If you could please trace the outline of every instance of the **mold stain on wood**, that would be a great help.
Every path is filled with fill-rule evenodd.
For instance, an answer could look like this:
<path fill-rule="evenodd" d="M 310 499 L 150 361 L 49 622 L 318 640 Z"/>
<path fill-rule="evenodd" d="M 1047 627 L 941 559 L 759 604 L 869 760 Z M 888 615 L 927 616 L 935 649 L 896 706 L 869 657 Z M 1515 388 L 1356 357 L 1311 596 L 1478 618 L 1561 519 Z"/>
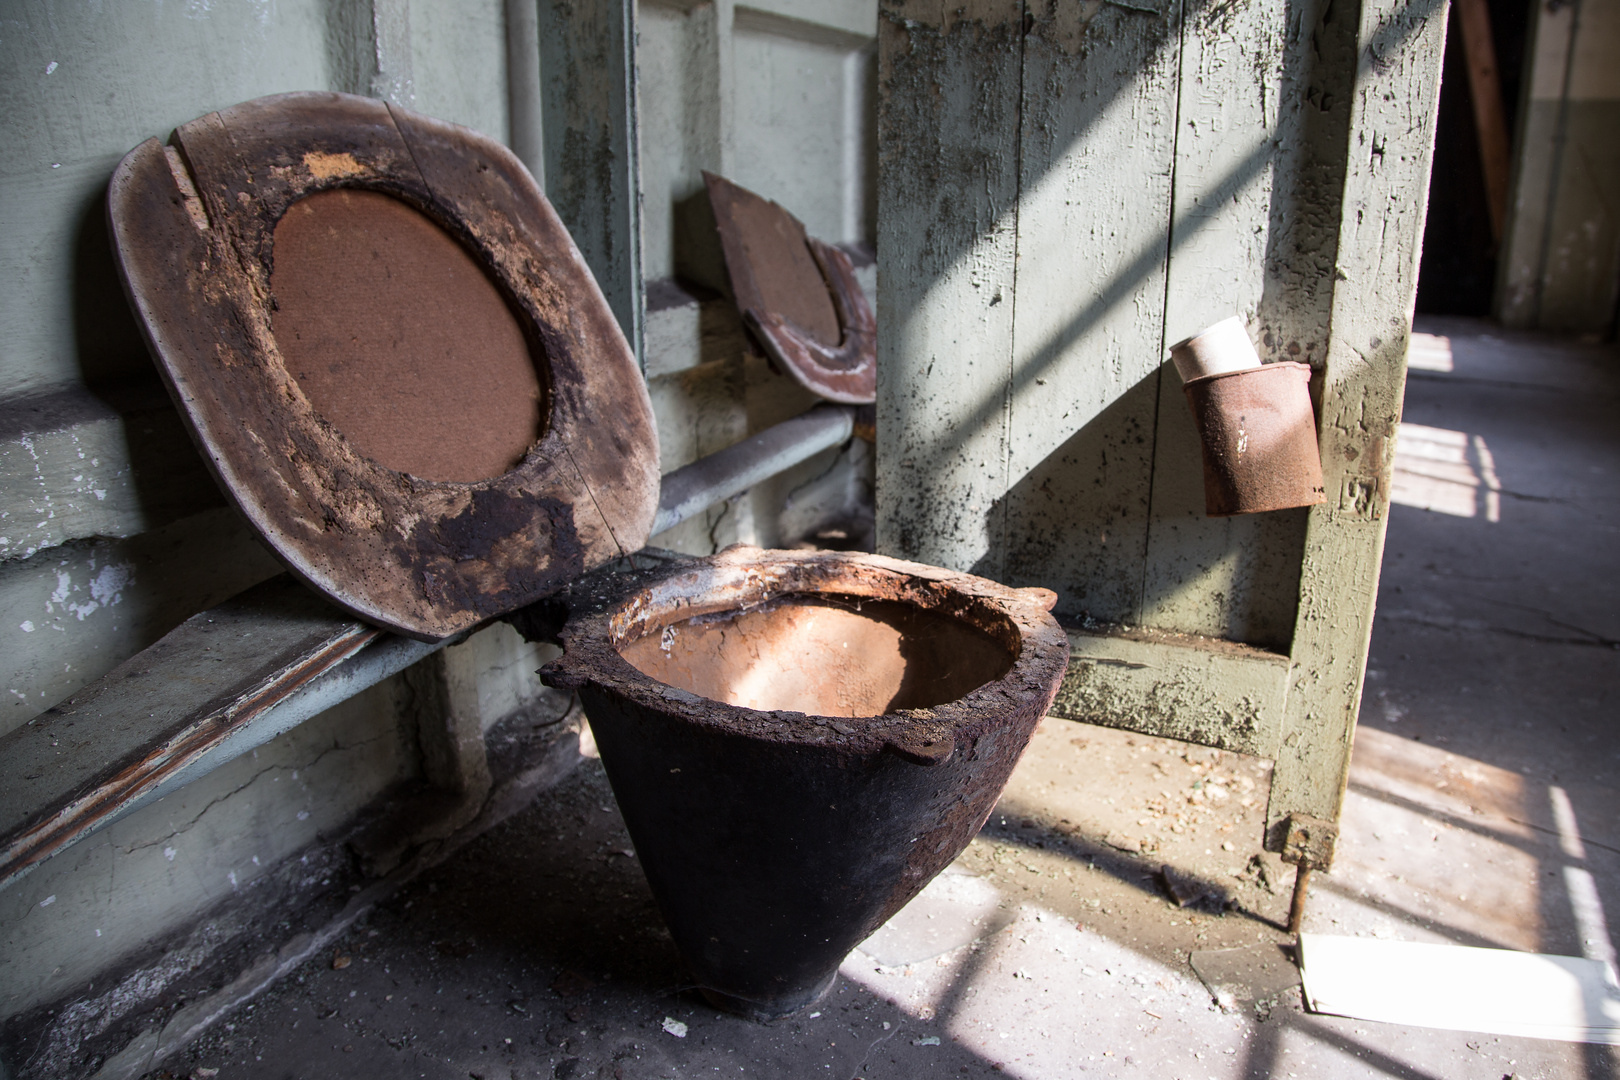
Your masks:
<path fill-rule="evenodd" d="M 1273 651 L 1273 660 L 1212 671 L 1171 649 L 1159 674 L 1078 658 L 1063 696 L 1072 715 L 1283 757 L 1270 820 L 1294 811 L 1332 819 L 1340 800 L 1388 494 L 1387 443 L 1397 421 L 1419 215 L 1389 193 L 1423 189 L 1438 72 L 1439 6 L 1370 3 L 1355 10 L 1321 0 L 1256 0 L 1248 4 L 1108 3 L 1063 9 L 995 0 L 959 7 L 890 0 L 880 26 L 879 549 L 1060 591 L 1059 611 L 1074 620 L 1097 619 L 1253 643 Z M 1266 359 L 1310 363 L 1328 502 L 1318 508 L 1215 522 L 1205 517 L 1197 442 L 1175 373 L 1160 365 L 1165 345 L 1238 311 Z M 1183 692 L 1202 676 L 1208 693 Z"/>

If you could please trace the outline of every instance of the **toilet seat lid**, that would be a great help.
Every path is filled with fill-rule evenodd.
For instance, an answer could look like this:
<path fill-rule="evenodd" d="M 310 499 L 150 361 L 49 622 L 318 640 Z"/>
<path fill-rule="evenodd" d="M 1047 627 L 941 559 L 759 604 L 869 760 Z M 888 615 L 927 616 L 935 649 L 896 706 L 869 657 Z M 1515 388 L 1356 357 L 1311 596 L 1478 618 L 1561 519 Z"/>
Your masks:
<path fill-rule="evenodd" d="M 777 366 L 809 390 L 827 400 L 849 404 L 870 404 L 876 400 L 876 320 L 847 255 L 839 249 L 807 235 L 803 224 L 783 207 L 715 174 L 703 173 L 733 296 L 747 328 Z"/>
<path fill-rule="evenodd" d="M 658 443 L 645 384 L 622 331 L 564 226 L 521 163 L 503 146 L 472 131 L 370 99 L 332 93 L 295 93 L 249 101 L 182 125 L 168 147 L 149 139 L 122 160 L 109 186 L 109 219 L 121 275 L 158 367 L 220 485 L 276 554 L 305 581 L 362 619 L 423 640 L 441 640 L 548 595 L 589 568 L 644 546 L 657 506 Z"/>

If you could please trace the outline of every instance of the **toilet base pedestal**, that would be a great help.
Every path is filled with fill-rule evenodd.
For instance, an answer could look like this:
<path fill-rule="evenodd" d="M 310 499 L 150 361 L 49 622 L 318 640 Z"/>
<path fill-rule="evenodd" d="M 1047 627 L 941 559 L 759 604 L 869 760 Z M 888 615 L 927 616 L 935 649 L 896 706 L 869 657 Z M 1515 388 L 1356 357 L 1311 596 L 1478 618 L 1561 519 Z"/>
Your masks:
<path fill-rule="evenodd" d="M 797 1013 L 818 1003 L 825 998 L 837 981 L 838 969 L 834 969 L 820 985 L 808 994 L 800 993 L 762 1002 L 740 998 L 707 988 L 700 988 L 700 992 L 706 1001 L 719 1010 L 760 1022 L 768 1022 Z"/>
<path fill-rule="evenodd" d="M 582 580 L 520 627 L 529 635 L 554 627 L 564 654 L 540 672 L 547 684 L 578 692 L 637 856 L 675 944 L 707 999 L 721 1009 L 757 1019 L 774 1019 L 811 1005 L 829 990 L 844 959 L 960 853 L 984 823 L 1062 679 L 1067 662 L 1067 638 L 1048 612 L 1045 590 L 1014 590 L 968 575 L 870 555 L 733 548 L 714 556 Z"/>

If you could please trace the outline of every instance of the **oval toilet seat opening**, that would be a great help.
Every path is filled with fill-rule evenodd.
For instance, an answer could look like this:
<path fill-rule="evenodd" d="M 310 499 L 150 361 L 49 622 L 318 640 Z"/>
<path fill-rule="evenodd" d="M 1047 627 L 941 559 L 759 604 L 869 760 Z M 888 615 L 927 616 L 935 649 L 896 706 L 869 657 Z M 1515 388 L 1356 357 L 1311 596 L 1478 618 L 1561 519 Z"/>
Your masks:
<path fill-rule="evenodd" d="M 694 615 L 675 607 L 636 620 L 636 633 L 614 643 L 620 655 L 643 675 L 709 699 L 760 711 L 782 710 L 829 717 L 873 717 L 908 709 L 930 708 L 958 699 L 1008 673 L 1017 657 L 1003 642 L 1017 640 L 1016 628 L 1005 615 L 980 610 L 974 613 L 995 623 L 993 634 L 962 618 L 910 602 L 829 592 L 785 594 L 761 604 Z"/>
<path fill-rule="evenodd" d="M 516 467 L 543 433 L 548 409 L 542 358 L 513 308 L 476 257 L 428 216 L 402 200 L 374 189 L 343 187 L 316 192 L 293 203 L 274 227 L 272 264 L 273 334 L 287 369 L 318 413 L 362 453 L 386 468 L 434 481 L 475 483 L 503 475 Z"/>

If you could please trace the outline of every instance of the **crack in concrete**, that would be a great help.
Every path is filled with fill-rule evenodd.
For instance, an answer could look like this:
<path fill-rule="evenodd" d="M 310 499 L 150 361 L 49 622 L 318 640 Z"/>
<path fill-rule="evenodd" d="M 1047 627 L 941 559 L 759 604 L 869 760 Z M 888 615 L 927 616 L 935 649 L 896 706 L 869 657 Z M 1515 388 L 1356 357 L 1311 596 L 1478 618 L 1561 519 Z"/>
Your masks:
<path fill-rule="evenodd" d="M 1578 630 L 1587 637 L 1560 637 L 1492 625 L 1481 620 L 1457 619 L 1441 616 L 1431 616 L 1411 611 L 1386 611 L 1379 611 L 1379 617 L 1387 621 L 1419 625 L 1442 630 L 1491 633 L 1542 643 L 1620 649 L 1620 642 L 1553 620 L 1555 624 Z"/>
<path fill-rule="evenodd" d="M 123 849 L 122 854 L 130 855 L 138 851 L 165 843 L 191 830 L 216 805 L 240 794 L 267 774 L 279 770 L 295 772 L 314 767 L 327 756 L 335 752 L 357 749 L 377 742 L 387 737 L 381 734 L 370 738 L 351 743 L 338 743 L 325 748 L 313 758 L 303 763 L 292 765 L 281 763 L 272 764 L 256 771 L 245 781 L 236 787 L 211 799 L 192 816 L 189 821 L 164 836 Z"/>

